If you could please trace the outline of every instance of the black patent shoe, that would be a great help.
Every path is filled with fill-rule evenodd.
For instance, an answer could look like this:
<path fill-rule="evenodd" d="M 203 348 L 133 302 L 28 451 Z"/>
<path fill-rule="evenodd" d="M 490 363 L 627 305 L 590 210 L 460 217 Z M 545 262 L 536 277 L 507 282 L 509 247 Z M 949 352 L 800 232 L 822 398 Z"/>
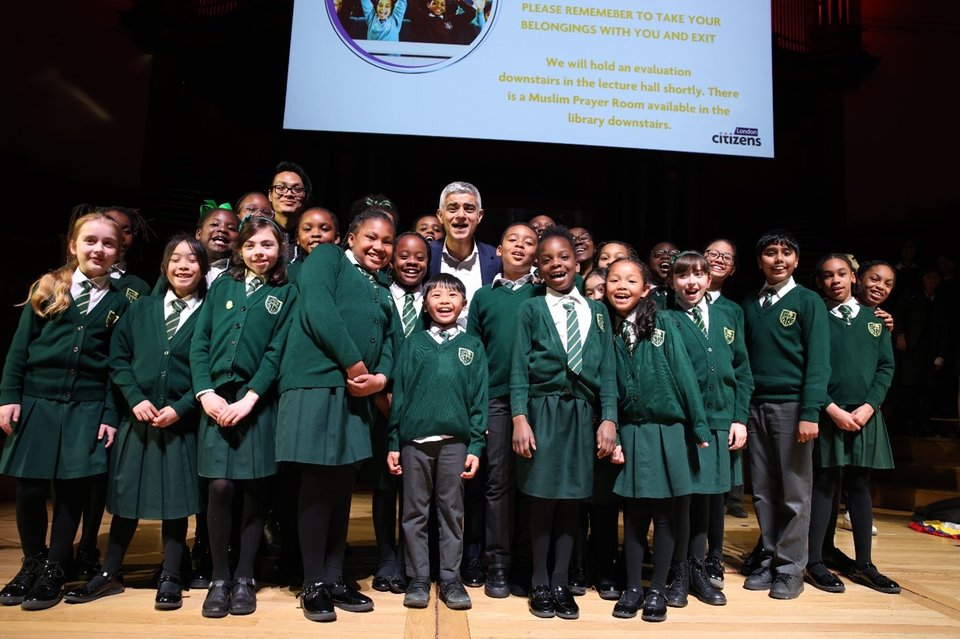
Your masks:
<path fill-rule="evenodd" d="M 175 610 L 182 607 L 182 585 L 180 577 L 170 574 L 160 576 L 158 583 L 157 592 L 155 598 L 155 610 Z"/>
<path fill-rule="evenodd" d="M 750 576 L 762 567 L 763 560 L 770 554 L 765 551 L 762 546 L 762 543 L 759 539 L 754 548 L 744 557 L 743 562 L 739 570 L 740 574 L 746 576 Z"/>
<path fill-rule="evenodd" d="M 83 586 L 69 591 L 64 596 L 64 601 L 68 603 L 87 603 L 105 596 L 115 595 L 124 592 L 124 585 L 122 579 L 116 575 L 104 572 L 96 575 Z"/>
<path fill-rule="evenodd" d="M 566 586 L 557 586 L 553 588 L 554 608 L 556 616 L 562 619 L 568 619 L 572 620 L 579 618 L 579 608 L 572 594 Z"/>
<path fill-rule="evenodd" d="M 231 589 L 229 611 L 231 615 L 243 615 L 252 614 L 256 609 L 256 581 L 252 578 L 236 578 Z"/>
<path fill-rule="evenodd" d="M 823 562 L 828 569 L 847 575 L 853 573 L 856 569 L 856 562 L 839 549 L 835 547 L 823 551 Z"/>
<path fill-rule="evenodd" d="M 336 620 L 336 613 L 328 591 L 325 585 L 321 582 L 315 582 L 304 586 L 300 596 L 303 613 L 308 620 L 322 622 L 327 622 Z"/>
<path fill-rule="evenodd" d="M 371 585 L 374 590 L 380 592 L 391 592 L 390 578 L 386 576 L 374 576 Z"/>
<path fill-rule="evenodd" d="M 836 575 L 829 571 L 823 563 L 818 563 L 808 567 L 805 571 L 804 576 L 805 581 L 820 590 L 832 593 L 841 593 L 845 591 L 845 585 Z"/>
<path fill-rule="evenodd" d="M 373 600 L 347 585 L 343 582 L 342 578 L 331 584 L 327 584 L 331 600 L 334 606 L 338 607 L 345 611 L 352 612 L 365 612 L 372 611 L 374 607 Z"/>
<path fill-rule="evenodd" d="M 53 560 L 47 559 L 43 564 L 41 573 L 31 589 L 26 594 L 20 605 L 23 610 L 41 610 L 49 608 L 60 602 L 63 596 L 66 577 L 60 562 Z"/>
<path fill-rule="evenodd" d="M 531 613 L 535 616 L 542 618 L 553 618 L 556 614 L 553 593 L 548 585 L 542 584 L 533 587 L 531 591 L 528 606 Z"/>
<path fill-rule="evenodd" d="M 864 567 L 856 569 L 849 577 L 856 582 L 871 588 L 885 594 L 898 594 L 902 591 L 899 584 L 880 573 L 874 564 L 866 564 Z"/>
<path fill-rule="evenodd" d="M 462 569 L 462 581 L 463 585 L 471 588 L 484 586 L 485 576 L 482 561 L 478 558 L 474 558 L 467 561 Z"/>
<path fill-rule="evenodd" d="M 195 555 L 194 564 L 189 584 L 189 588 L 200 589 L 205 589 L 209 587 L 212 579 L 212 559 L 209 551 L 206 547 L 202 547 L 198 551 L 195 547 Z"/>
<path fill-rule="evenodd" d="M 74 566 L 76 571 L 77 578 L 81 581 L 88 582 L 102 573 L 102 568 L 99 549 L 94 548 L 88 552 L 81 549 L 78 549 Z"/>
<path fill-rule="evenodd" d="M 589 585 L 589 575 L 585 569 L 581 568 L 574 568 L 569 574 L 567 587 L 571 594 L 578 596 L 584 595 Z"/>
<path fill-rule="evenodd" d="M 406 592 L 408 585 L 408 580 L 404 575 L 396 574 L 389 578 L 389 591 L 394 594 L 403 594 Z"/>
<path fill-rule="evenodd" d="M 626 619 L 633 618 L 637 615 L 638 611 L 643 600 L 642 589 L 634 586 L 628 586 L 623 592 L 614 607 L 612 614 L 614 617 Z"/>
<path fill-rule="evenodd" d="M 648 593 L 644 601 L 641 611 L 641 619 L 650 622 L 660 622 L 665 621 L 667 614 L 667 601 L 665 595 L 661 592 L 652 588 Z"/>
<path fill-rule="evenodd" d="M 230 611 L 230 596 L 231 584 L 223 579 L 210 582 L 207 594 L 202 606 L 202 616 L 208 618 L 222 618 L 227 616 Z"/>
<path fill-rule="evenodd" d="M 724 567 L 722 562 L 720 559 L 713 557 L 708 557 L 704 563 L 704 567 L 706 571 L 708 579 L 713 586 L 719 590 L 723 590 L 724 584 Z"/>
<path fill-rule="evenodd" d="M 21 569 L 15 576 L 0 592 L 0 605 L 12 606 L 21 604 L 25 596 L 33 586 L 42 573 L 43 563 L 46 558 L 46 553 L 40 553 L 34 556 L 23 558 Z"/>
<path fill-rule="evenodd" d="M 621 595 L 621 591 L 614 580 L 608 577 L 599 577 L 596 581 L 594 586 L 600 598 L 604 600 L 613 601 L 617 601 Z"/>
<path fill-rule="evenodd" d="M 673 565 L 670 570 L 673 579 L 669 583 L 665 597 L 667 606 L 680 608 L 688 606 L 689 579 L 688 562 L 682 562 Z"/>

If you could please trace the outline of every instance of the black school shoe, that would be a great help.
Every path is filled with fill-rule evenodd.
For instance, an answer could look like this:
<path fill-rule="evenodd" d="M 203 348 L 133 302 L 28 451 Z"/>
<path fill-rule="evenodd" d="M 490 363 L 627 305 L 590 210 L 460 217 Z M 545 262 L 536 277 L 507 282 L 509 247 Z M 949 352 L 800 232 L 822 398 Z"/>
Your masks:
<path fill-rule="evenodd" d="M 739 570 L 740 574 L 746 576 L 750 576 L 760 568 L 764 559 L 770 555 L 762 547 L 762 543 L 759 539 L 754 548 L 744 557 L 743 562 Z"/>
<path fill-rule="evenodd" d="M 41 574 L 46 556 L 44 552 L 30 557 L 23 557 L 20 571 L 14 577 L 0 592 L 0 605 L 20 605 L 26 595 L 34 585 Z"/>
<path fill-rule="evenodd" d="M 31 589 L 26 593 L 20 605 L 23 610 L 42 610 L 52 607 L 61 601 L 64 591 L 64 586 L 66 579 L 65 573 L 59 561 L 47 559 L 43 564 L 41 573 Z"/>
<path fill-rule="evenodd" d="M 301 605 L 305 618 L 312 621 L 327 622 L 336 620 L 336 613 L 328 591 L 325 585 L 321 582 L 313 582 L 304 586 L 300 595 Z"/>
<path fill-rule="evenodd" d="M 657 589 L 651 589 L 648 593 L 644 601 L 641 611 L 641 619 L 650 622 L 661 622 L 666 620 L 667 612 L 667 601 L 665 595 Z"/>
<path fill-rule="evenodd" d="M 857 569 L 848 576 L 859 584 L 864 585 L 885 594 L 898 594 L 902 591 L 899 584 L 880 573 L 874 564 L 870 563 L 862 567 Z"/>
<path fill-rule="evenodd" d="M 444 602 L 449 609 L 456 610 L 468 610 L 472 608 L 472 603 L 469 595 L 458 578 L 452 579 L 440 582 L 438 590 L 440 600 Z"/>
<path fill-rule="evenodd" d="M 642 589 L 634 586 L 628 586 L 623 592 L 614 607 L 612 614 L 613 617 L 626 619 L 636 617 L 643 599 Z"/>
<path fill-rule="evenodd" d="M 343 579 L 341 577 L 331 584 L 327 584 L 328 589 L 332 603 L 337 607 L 348 612 L 366 612 L 374 610 L 374 604 L 373 600 L 344 583 Z"/>
<path fill-rule="evenodd" d="M 820 590 L 832 593 L 841 593 L 845 591 L 845 585 L 838 577 L 828 570 L 824 563 L 818 562 L 807 567 L 804 573 L 804 580 Z"/>
<path fill-rule="evenodd" d="M 711 584 L 718 590 L 723 590 L 724 584 L 724 567 L 722 562 L 719 558 L 713 557 L 708 557 L 704 563 L 704 567 L 708 578 Z"/>
<path fill-rule="evenodd" d="M 572 594 L 566 586 L 555 586 L 552 591 L 554 602 L 554 609 L 556 616 L 562 619 L 567 619 L 571 620 L 579 618 L 579 608 Z"/>
<path fill-rule="evenodd" d="M 467 561 L 463 567 L 461 573 L 463 585 L 473 588 L 482 587 L 485 581 L 485 576 L 482 562 L 480 558 L 472 558 Z"/>
<path fill-rule="evenodd" d="M 671 607 L 680 608 L 688 606 L 689 578 L 689 572 L 688 561 L 671 565 L 670 573 L 672 577 L 669 582 L 665 596 L 667 605 Z"/>
<path fill-rule="evenodd" d="M 182 607 L 182 583 L 180 577 L 172 574 L 167 574 L 160 577 L 158 582 L 157 591 L 155 598 L 155 610 L 165 611 L 166 610 L 175 610 Z"/>
<path fill-rule="evenodd" d="M 510 594 L 510 586 L 508 576 L 508 571 L 504 566 L 495 564 L 489 567 L 484 586 L 484 592 L 487 597 L 496 598 L 507 598 Z"/>
<path fill-rule="evenodd" d="M 78 548 L 74 565 L 76 577 L 81 581 L 88 582 L 102 573 L 102 568 L 99 549 L 95 548 L 89 551 Z"/>
<path fill-rule="evenodd" d="M 585 594 L 590 582 L 588 572 L 583 568 L 575 568 L 569 572 L 568 579 L 568 585 L 567 587 L 571 594 L 578 596 L 581 596 Z"/>
<path fill-rule="evenodd" d="M 620 597 L 621 591 L 614 579 L 606 576 L 603 576 L 596 579 L 594 586 L 600 598 L 604 600 L 613 601 L 617 601 Z"/>
<path fill-rule="evenodd" d="M 842 574 L 848 575 L 852 573 L 856 570 L 856 562 L 836 547 L 834 547 L 824 551 L 822 554 L 824 563 L 828 569 L 836 571 Z"/>
<path fill-rule="evenodd" d="M 232 586 L 230 596 L 229 613 L 232 615 L 243 615 L 252 614 L 256 609 L 256 581 L 252 578 L 236 578 Z"/>
<path fill-rule="evenodd" d="M 535 585 L 531 590 L 528 607 L 530 611 L 534 616 L 542 618 L 553 618 L 556 614 L 555 604 L 553 594 L 549 586 L 545 584 Z"/>
<path fill-rule="evenodd" d="M 117 575 L 105 572 L 96 575 L 83 586 L 69 591 L 64 596 L 65 602 L 74 604 L 79 603 L 87 603 L 103 597 L 123 593 L 125 588 L 122 579 Z"/>
<path fill-rule="evenodd" d="M 202 606 L 202 616 L 208 618 L 222 618 L 227 616 L 230 612 L 230 600 L 231 584 L 224 580 L 216 580 L 210 582 L 206 596 Z"/>
<path fill-rule="evenodd" d="M 701 602 L 709 605 L 718 606 L 726 605 L 727 601 L 725 595 L 718 589 L 712 585 L 706 571 L 704 564 L 697 561 L 691 560 L 689 563 L 689 592 Z"/>

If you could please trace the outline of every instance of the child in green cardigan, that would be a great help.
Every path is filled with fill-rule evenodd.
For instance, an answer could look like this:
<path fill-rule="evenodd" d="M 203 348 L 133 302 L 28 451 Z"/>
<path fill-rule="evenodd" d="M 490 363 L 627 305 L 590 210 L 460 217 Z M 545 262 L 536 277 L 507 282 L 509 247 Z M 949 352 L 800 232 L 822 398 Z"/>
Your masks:
<path fill-rule="evenodd" d="M 340 235 L 337 217 L 330 211 L 321 207 L 314 207 L 303 211 L 297 221 L 296 230 L 296 238 L 298 249 L 295 259 L 287 265 L 288 277 L 291 282 L 296 283 L 304 261 L 311 251 L 321 244 L 340 244 Z"/>
<path fill-rule="evenodd" d="M 281 253 L 285 236 L 272 219 L 252 216 L 242 225 L 229 272 L 216 280 L 200 310 L 190 354 L 193 388 L 203 408 L 199 436 L 198 470 L 201 477 L 210 478 L 207 516 L 213 572 L 201 614 L 209 618 L 249 614 L 256 610 L 254 562 L 261 535 L 268 497 L 268 478 L 277 472 L 275 445 L 277 415 L 274 389 L 297 287 L 288 283 Z M 237 564 L 231 581 L 228 556 L 233 508 L 233 497 L 236 489 L 243 493 L 243 511 Z"/>
<path fill-rule="evenodd" d="M 764 234 L 756 244 L 757 262 L 766 282 L 758 293 L 747 297 L 743 303 L 748 352 L 755 385 L 748 422 L 749 448 L 754 504 L 761 530 L 763 548 L 771 553 L 743 583 L 747 590 L 767 590 L 772 599 L 794 599 L 803 591 L 803 575 L 807 562 L 812 481 L 813 441 L 817 436 L 820 411 L 826 399 L 827 383 L 830 377 L 830 343 L 826 309 L 817 294 L 795 283 L 793 273 L 799 262 L 797 240 L 786 231 L 774 230 Z"/>
<path fill-rule="evenodd" d="M 825 566 L 821 552 L 827 535 L 832 533 L 837 516 L 831 517 L 834 498 L 842 486 L 846 494 L 846 505 L 851 517 L 856 557 L 851 579 L 882 592 L 895 595 L 901 591 L 899 585 L 880 573 L 871 561 L 872 530 L 872 505 L 869 481 L 870 469 L 893 469 L 893 456 L 880 406 L 892 382 L 894 363 L 891 335 L 871 309 L 885 300 L 895 280 L 894 270 L 884 263 L 869 265 L 863 272 L 864 280 L 872 284 L 860 294 L 864 304 L 852 295 L 857 279 L 852 262 L 846 254 L 834 253 L 821 258 L 816 270 L 816 283 L 826 298 L 829 314 L 831 357 L 831 374 L 826 404 L 820 420 L 820 432 L 814 452 L 814 478 L 806 578 L 816 588 L 829 592 L 844 592 L 844 583 Z"/>
<path fill-rule="evenodd" d="M 395 231 L 390 217 L 380 207 L 368 207 L 354 218 L 347 234 L 347 251 L 330 244 L 318 245 L 304 262 L 299 281 L 300 298 L 283 357 L 279 389 L 281 394 L 277 438 L 277 461 L 295 463 L 301 480 L 298 502 L 299 534 L 303 558 L 304 579 L 301 604 L 305 618 L 316 621 L 333 621 L 336 617 L 334 606 L 350 612 L 372 611 L 374 601 L 343 582 L 343 565 L 352 492 L 358 463 L 372 456 L 371 428 L 374 418 L 373 396 L 384 389 L 391 373 L 400 319 L 379 271 L 391 262 Z"/>
<path fill-rule="evenodd" d="M 165 248 L 160 270 L 167 287 L 163 296 L 145 296 L 121 319 L 111 342 L 111 380 L 124 398 L 130 412 L 121 422 L 113 449 L 107 507 L 113 515 L 102 572 L 65 595 L 67 603 L 83 603 L 124 591 L 120 567 L 141 518 L 162 520 L 163 565 L 154 606 L 160 611 L 182 607 L 180 564 L 186 550 L 187 518 L 200 510 L 197 465 L 197 403 L 192 390 L 189 354 L 198 309 L 206 292 L 207 255 L 199 241 L 183 233 L 172 237 Z"/>
<path fill-rule="evenodd" d="M 109 346 L 113 328 L 135 297 L 118 290 L 108 271 L 122 253 L 122 236 L 118 224 L 99 212 L 79 216 L 68 235 L 68 264 L 40 278 L 32 287 L 6 359 L 0 384 L 0 429 L 7 435 L 0 464 L 0 472 L 17 478 L 17 521 L 24 557 L 21 571 L 0 593 L 0 603 L 35 610 L 49 608 L 61 601 L 66 571 L 73 554 L 73 543 L 91 478 L 107 473 L 107 449 L 113 444 L 118 416 L 108 382 Z M 54 490 L 54 517 L 48 553 L 45 545 L 47 531 L 46 494 L 52 479 Z"/>
<path fill-rule="evenodd" d="M 529 609 L 537 617 L 579 618 L 579 609 L 568 588 L 568 572 L 580 503 L 593 493 L 593 455 L 601 458 L 612 454 L 616 438 L 616 397 L 614 355 L 608 315 L 602 304 L 584 298 L 574 285 L 577 268 L 572 236 L 564 227 L 554 227 L 543 232 L 537 253 L 538 271 L 547 287 L 546 294 L 522 302 L 517 316 L 510 380 L 511 407 L 513 418 L 513 450 L 517 455 L 518 489 L 531 497 L 530 510 L 533 573 Z M 552 546 L 554 561 L 552 571 L 548 570 L 548 557 Z M 599 428 L 593 425 L 594 409 L 600 414 Z"/>
<path fill-rule="evenodd" d="M 642 607 L 641 619 L 653 622 L 665 621 L 667 612 L 666 580 L 674 550 L 679 500 L 693 491 L 690 457 L 697 457 L 688 442 L 707 447 L 712 440 L 694 370 L 677 328 L 657 312 L 657 303 L 648 296 L 650 271 L 647 265 L 632 259 L 621 259 L 612 263 L 608 270 L 605 292 L 615 318 L 614 323 L 617 385 L 619 401 L 619 442 L 611 461 L 623 465 L 614 485 L 614 492 L 623 498 L 624 524 L 624 552 L 626 563 L 626 585 L 611 614 L 619 618 L 633 618 Z M 644 599 L 642 585 L 642 567 L 650 519 L 654 523 L 653 566 L 649 591 Z"/>
<path fill-rule="evenodd" d="M 431 505 L 435 506 L 439 530 L 439 596 L 450 609 L 471 609 L 472 603 L 459 577 L 463 546 L 464 487 L 461 480 L 474 478 L 479 467 L 487 420 L 488 377 L 486 359 L 482 343 L 456 325 L 465 303 L 466 290 L 461 281 L 453 275 L 440 273 L 434 276 L 424 287 L 424 305 L 432 321 L 430 329 L 413 334 L 405 341 L 396 364 L 393 398 L 388 433 L 387 467 L 392 474 L 403 477 L 402 523 L 407 571 L 411 581 L 404 598 L 405 607 L 422 608 L 428 606 L 430 582 L 430 554 L 428 533 Z M 443 393 L 443 402 L 436 401 L 436 392 Z"/>
<path fill-rule="evenodd" d="M 665 314 L 677 331 L 695 370 L 711 433 L 711 446 L 698 450 L 698 463 L 693 466 L 693 494 L 681 498 L 673 570 L 674 578 L 667 592 L 668 603 L 676 607 L 686 605 L 688 591 L 708 605 L 726 605 L 726 597 L 711 581 L 705 567 L 706 546 L 711 517 L 718 512 L 720 516 L 720 540 L 722 545 L 723 494 L 729 490 L 732 483 L 741 481 L 739 459 L 730 453 L 744 447 L 747 437 L 746 425 L 753 382 L 741 324 L 719 306 L 709 304 L 706 297 L 712 281 L 710 264 L 704 256 L 691 250 L 679 254 L 671 262 L 668 282 L 674 293 L 675 308 Z"/>
<path fill-rule="evenodd" d="M 487 440 L 485 454 L 486 465 L 485 502 L 485 550 L 487 571 L 484 589 L 486 596 L 504 598 L 510 595 L 510 570 L 517 567 L 514 562 L 514 517 L 516 497 L 515 456 L 512 450 L 512 428 L 509 391 L 510 369 L 516 321 L 520 302 L 543 293 L 543 286 L 533 284 L 531 272 L 539 240 L 535 231 L 525 223 L 516 223 L 506 227 L 496 251 L 502 260 L 503 271 L 495 277 L 493 282 L 477 291 L 470 303 L 467 326 L 468 333 L 480 339 L 487 354 L 490 399 L 488 409 Z M 517 575 L 518 579 L 529 580 L 529 572 L 521 569 L 527 575 Z M 521 559 L 530 560 L 528 549 Z"/>

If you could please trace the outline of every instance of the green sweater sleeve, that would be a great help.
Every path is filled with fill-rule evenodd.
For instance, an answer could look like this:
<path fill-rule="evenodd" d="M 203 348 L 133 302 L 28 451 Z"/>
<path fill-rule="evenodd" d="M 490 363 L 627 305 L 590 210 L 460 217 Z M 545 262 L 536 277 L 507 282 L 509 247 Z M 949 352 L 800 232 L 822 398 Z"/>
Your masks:
<path fill-rule="evenodd" d="M 742 315 L 734 318 L 736 334 L 731 345 L 736 386 L 733 423 L 747 424 L 749 414 L 749 407 L 754 388 L 754 383 L 749 360 L 749 355 L 746 348 L 744 323 L 743 325 Z"/>
<path fill-rule="evenodd" d="M 210 354 L 212 325 L 213 305 L 209 301 L 202 304 L 199 310 L 190 351 L 191 372 L 194 394 L 204 390 L 213 390 L 215 386 L 212 377 L 210 365 Z"/>
<path fill-rule="evenodd" d="M 488 422 L 488 365 L 485 352 L 481 342 L 477 339 L 478 347 L 476 351 L 473 366 L 479 367 L 482 374 L 471 376 L 475 383 L 471 396 L 473 400 L 470 407 L 470 440 L 467 452 L 480 458 L 485 447 L 485 433 Z"/>
<path fill-rule="evenodd" d="M 24 377 L 26 372 L 29 345 L 39 333 L 42 327 L 42 320 L 34 312 L 28 303 L 22 310 L 19 322 L 4 363 L 2 379 L 0 383 L 0 405 L 15 404 L 21 403 L 23 392 Z"/>
<path fill-rule="evenodd" d="M 699 444 L 710 440 L 711 435 L 696 374 L 685 347 L 675 330 L 671 327 L 665 330 L 666 337 L 664 345 L 665 353 L 679 391 L 679 398 L 683 405 L 689 420 L 687 424 Z M 663 328 L 665 324 L 661 324 L 658 317 L 658 326 Z"/>
<path fill-rule="evenodd" d="M 884 327 L 879 339 L 879 356 L 875 375 L 868 391 L 865 403 L 871 405 L 875 410 L 879 410 L 881 404 L 885 398 L 892 383 L 894 372 L 894 356 L 892 344 L 892 338 L 890 332 Z M 865 307 L 862 311 L 869 311 Z"/>
<path fill-rule="evenodd" d="M 594 305 L 595 311 L 602 314 L 605 330 L 601 335 L 602 341 L 602 351 L 600 369 L 600 379 L 599 394 L 601 412 L 600 410 L 600 419 L 617 423 L 618 409 L 617 374 L 617 363 L 613 341 L 613 325 L 605 306 L 598 303 Z"/>
<path fill-rule="evenodd" d="M 827 388 L 830 377 L 830 334 L 826 307 L 814 293 L 805 290 L 804 305 L 802 311 L 802 340 L 807 353 L 803 374 L 800 421 L 818 422 L 821 409 L 826 404 Z"/>
<path fill-rule="evenodd" d="M 296 308 L 297 294 L 297 287 L 291 284 L 284 286 L 286 295 L 275 323 L 275 330 L 267 346 L 259 366 L 249 382 L 249 387 L 261 397 L 267 393 L 279 377 L 280 360 L 282 355 L 290 327 L 291 320 L 296 314 L 292 311 Z"/>
<path fill-rule="evenodd" d="M 133 362 L 134 346 L 132 333 L 134 320 L 140 313 L 140 305 L 136 305 L 121 318 L 111 340 L 110 374 L 111 382 L 122 395 L 131 408 L 148 398 L 137 383 L 134 375 Z"/>
<path fill-rule="evenodd" d="M 332 245 L 318 245 L 304 263 L 298 281 L 302 310 L 300 314 L 300 320 L 304 330 L 321 349 L 336 361 L 338 366 L 344 370 L 362 360 L 362 355 L 357 348 L 339 311 L 335 299 L 335 287 L 340 278 L 340 273 L 343 268 L 354 268 L 339 248 Z"/>
<path fill-rule="evenodd" d="M 516 322 L 510 377 L 510 400 L 512 416 L 526 415 L 528 408 L 529 384 L 529 368 L 530 350 L 532 339 L 532 324 L 534 317 L 532 302 L 528 301 L 521 305 Z"/>
<path fill-rule="evenodd" d="M 400 449 L 399 422 L 405 408 L 406 392 L 405 383 L 409 378 L 407 371 L 408 352 L 416 334 L 412 334 L 410 339 L 405 340 L 399 350 L 395 367 L 393 382 L 393 393 L 386 435 L 387 437 L 388 452 L 398 452 Z"/>

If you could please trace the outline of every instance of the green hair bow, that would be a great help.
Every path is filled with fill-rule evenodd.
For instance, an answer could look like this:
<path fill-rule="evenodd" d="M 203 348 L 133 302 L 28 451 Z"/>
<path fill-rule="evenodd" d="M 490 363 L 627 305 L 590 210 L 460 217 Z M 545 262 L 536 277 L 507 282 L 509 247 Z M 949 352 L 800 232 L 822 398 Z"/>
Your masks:
<path fill-rule="evenodd" d="M 199 208 L 200 217 L 206 216 L 211 211 L 221 209 L 232 211 L 232 205 L 228 203 L 217 204 L 215 200 L 209 199 L 204 200 Z"/>

